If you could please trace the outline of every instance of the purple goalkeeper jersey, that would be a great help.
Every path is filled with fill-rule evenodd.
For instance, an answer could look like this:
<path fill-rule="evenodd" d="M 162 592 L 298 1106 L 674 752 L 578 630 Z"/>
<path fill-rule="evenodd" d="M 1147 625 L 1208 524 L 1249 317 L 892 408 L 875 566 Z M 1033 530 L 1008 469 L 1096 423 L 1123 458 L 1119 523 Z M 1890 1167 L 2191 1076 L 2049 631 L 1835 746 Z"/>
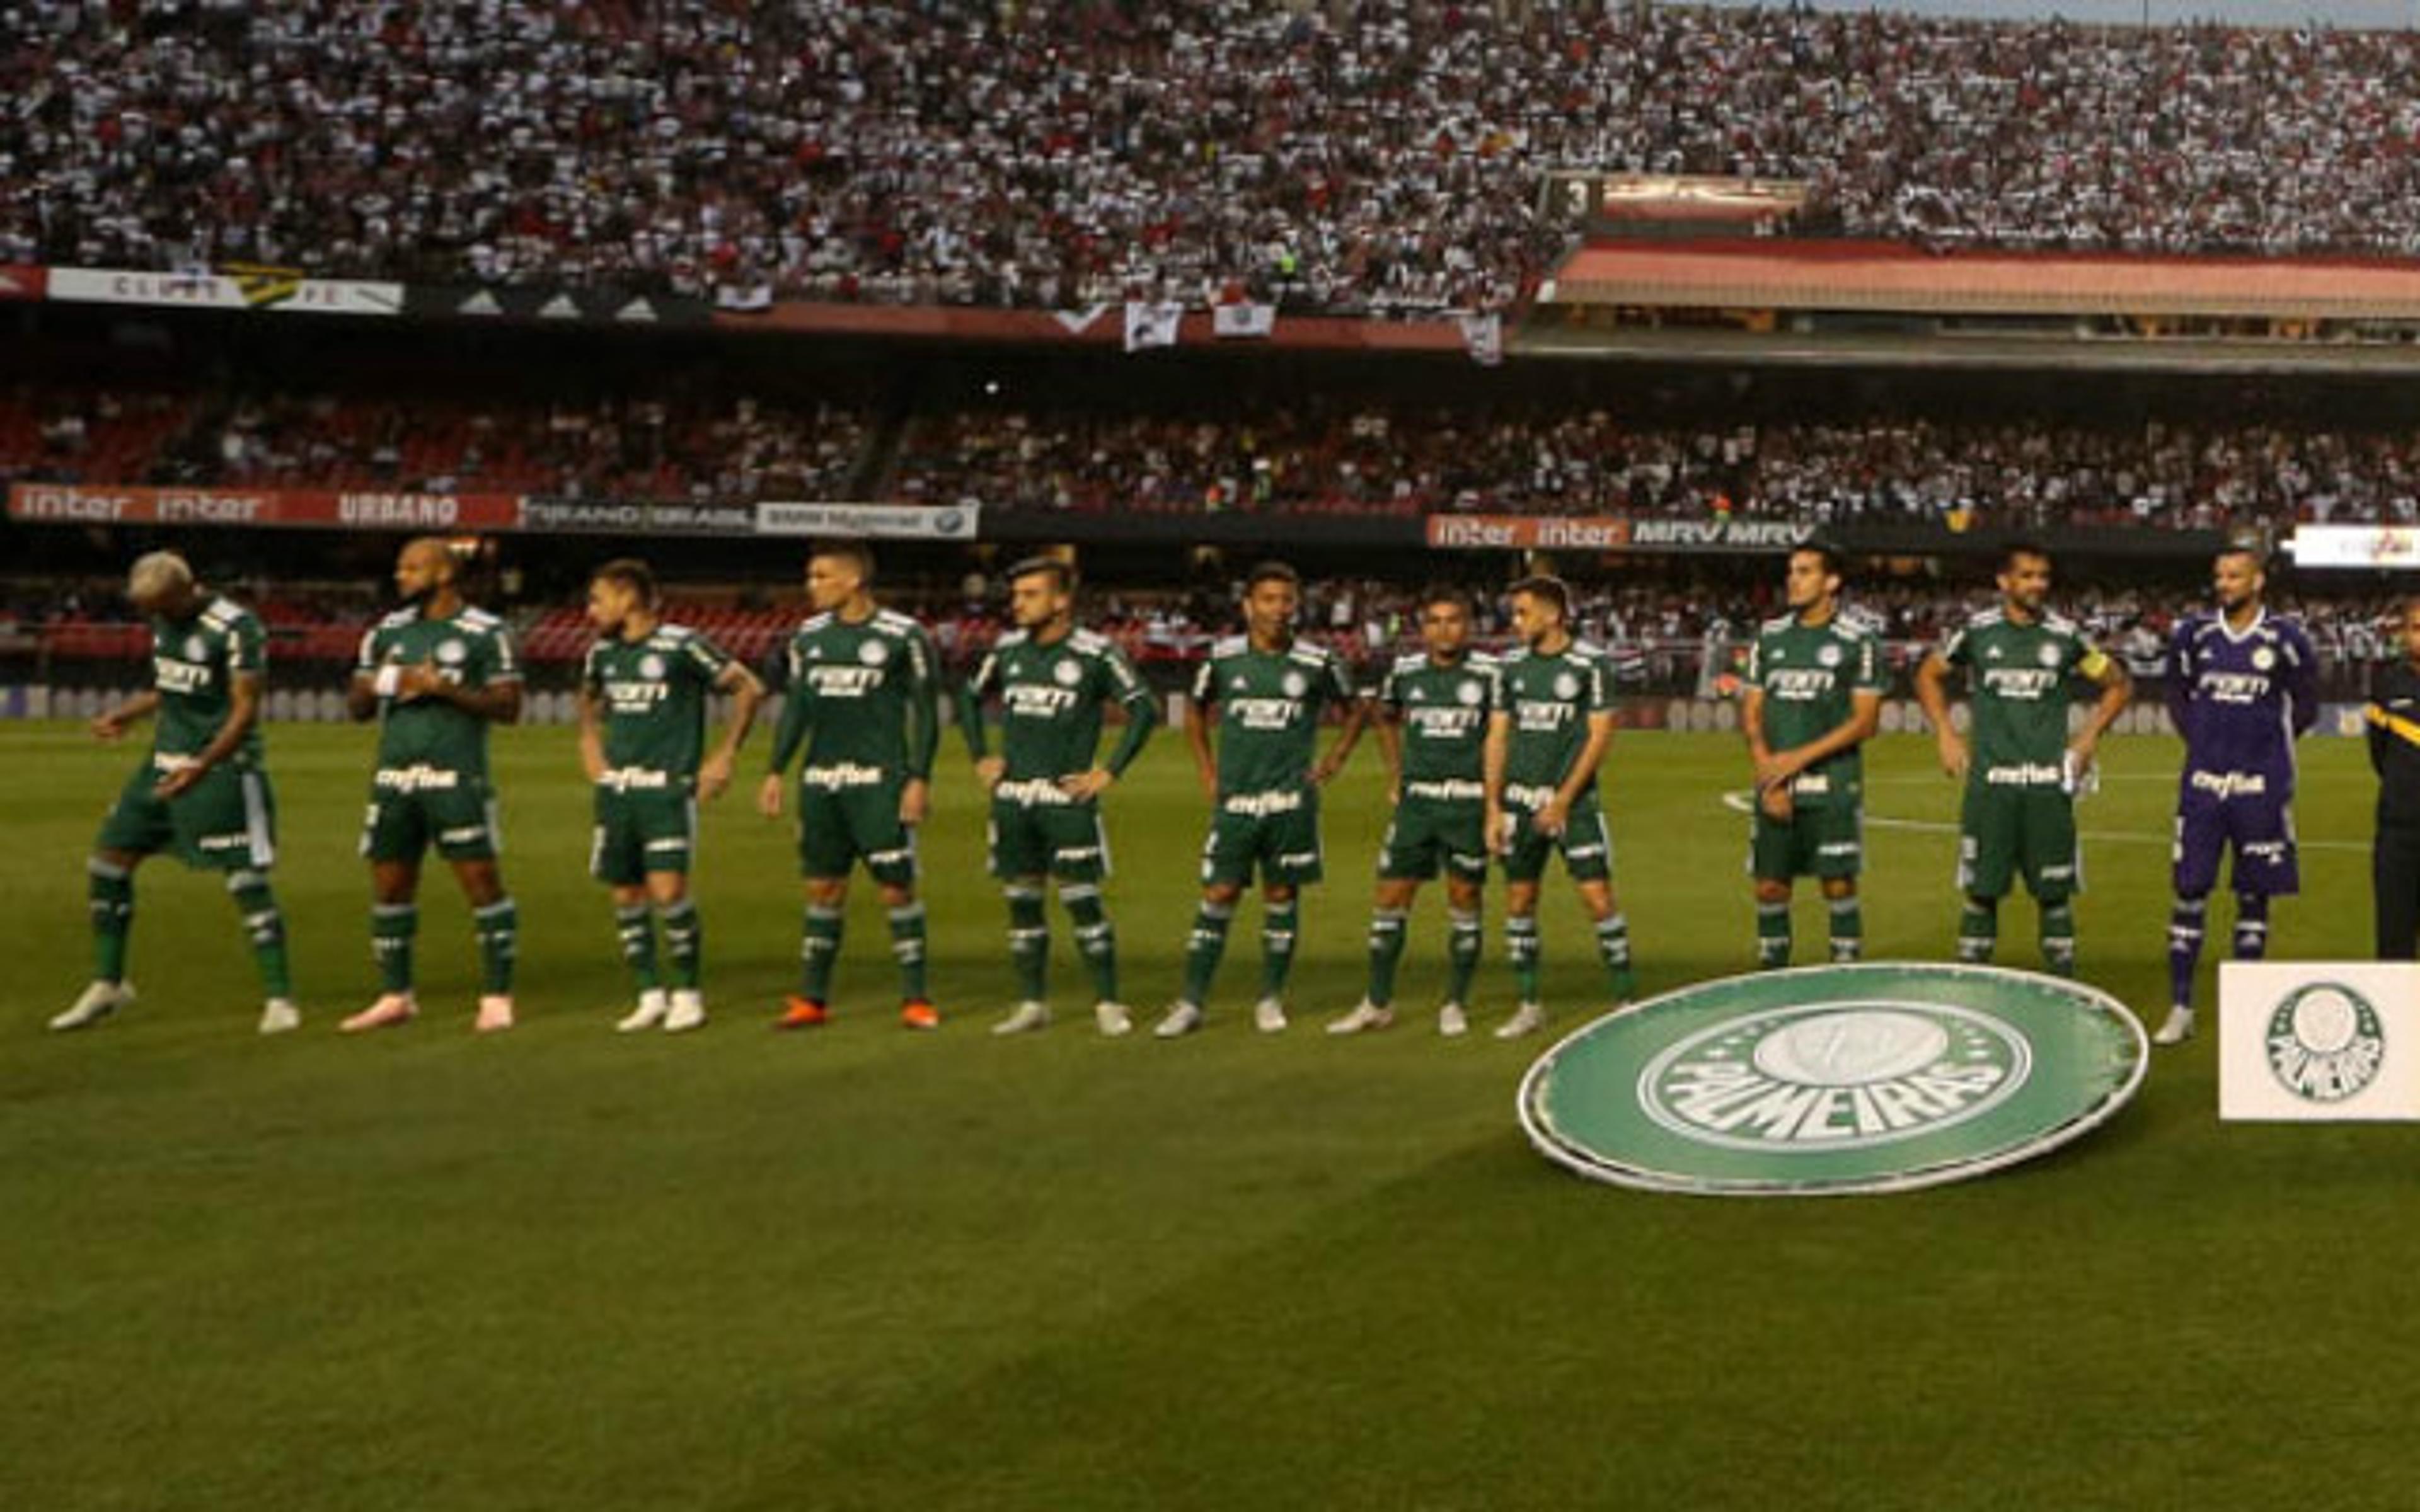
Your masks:
<path fill-rule="evenodd" d="M 2280 800 L 2291 797 L 2295 766 L 2293 742 L 2318 719 L 2316 652 L 2301 625 L 2261 610 L 2244 631 L 2232 630 L 2220 613 L 2196 614 L 2184 621 L 2173 634 L 2167 687 L 2170 711 L 2186 744 L 2185 786 L 2225 797 L 2265 796 Z"/>

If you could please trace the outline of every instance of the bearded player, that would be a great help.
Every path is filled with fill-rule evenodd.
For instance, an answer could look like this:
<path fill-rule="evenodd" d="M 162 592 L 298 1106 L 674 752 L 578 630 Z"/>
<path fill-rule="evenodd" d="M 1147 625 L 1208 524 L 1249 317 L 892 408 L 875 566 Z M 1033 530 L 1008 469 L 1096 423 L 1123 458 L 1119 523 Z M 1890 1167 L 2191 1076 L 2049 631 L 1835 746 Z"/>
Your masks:
<path fill-rule="evenodd" d="M 380 996 L 339 1026 L 347 1033 L 400 1025 L 417 1014 L 412 955 L 418 922 L 416 897 L 424 856 L 432 844 L 450 866 L 472 909 L 484 981 L 474 1026 L 482 1034 L 511 1028 L 518 915 L 500 875 L 501 828 L 488 766 L 489 729 L 519 719 L 523 683 L 509 634 L 499 617 L 467 604 L 459 589 L 456 557 L 443 540 L 421 537 L 404 547 L 393 576 L 406 605 L 365 634 L 347 701 L 352 718 L 380 720 L 379 748 L 360 851 L 371 865 L 372 941 L 380 979 Z"/>
<path fill-rule="evenodd" d="M 2163 1046 L 2181 1043 L 2195 1033 L 2194 980 L 2203 940 L 2209 902 L 2223 859 L 2232 851 L 2231 884 L 2237 901 L 2232 951 L 2237 960 L 2259 960 L 2266 954 L 2271 899 L 2299 891 L 2299 871 L 2291 807 L 2296 772 L 2294 741 L 2314 727 L 2319 715 L 2316 650 L 2299 624 L 2271 614 L 2264 606 L 2265 576 L 2258 554 L 2246 547 L 2221 551 L 2213 564 L 2214 612 L 2189 616 L 2172 634 L 2167 697 L 2172 718 L 2187 748 L 2180 780 L 2173 859 L 2174 903 L 2168 933 L 2172 1009 L 2153 1038 Z"/>
<path fill-rule="evenodd" d="M 990 867 L 1007 901 L 1017 1003 L 993 1032 L 1011 1035 L 1043 1029 L 1050 1020 L 1047 993 L 1049 936 L 1045 905 L 1047 881 L 1055 878 L 1078 949 L 1092 971 L 1096 1027 L 1106 1036 L 1128 1033 L 1132 1020 L 1119 995 L 1114 934 L 1100 895 L 1111 863 L 1098 800 L 1138 757 L 1158 718 L 1150 689 L 1113 641 L 1074 625 L 1074 576 L 1065 562 L 1037 557 L 1012 566 L 1007 573 L 1014 629 L 1003 635 L 959 693 L 959 721 L 989 800 Z M 1096 759 L 1105 708 L 1113 704 L 1125 716 L 1116 746 L 1105 762 Z M 988 750 L 983 705 L 993 697 L 1001 702 L 1001 751 Z"/>
<path fill-rule="evenodd" d="M 1944 771 L 1962 781 L 1958 885 L 1964 897 L 1958 949 L 1961 961 L 1988 964 L 1997 946 L 1999 904 L 2020 876 L 2038 904 L 2040 954 L 2051 972 L 2072 977 L 2077 967 L 2073 896 L 2083 888 L 2082 864 L 2073 810 L 2075 795 L 2089 775 L 2101 736 L 2127 705 L 2133 687 L 2125 669 L 2100 650 L 2074 623 L 2046 609 L 2054 567 L 2046 547 L 2020 540 L 2005 548 L 1996 579 L 2000 602 L 1971 616 L 1921 663 L 1915 682 L 1919 701 L 1933 729 Z M 1965 671 L 1971 683 L 1972 741 L 1952 726 L 1947 687 L 1953 669 Z M 2069 736 L 2070 678 L 2081 676 L 2100 690 L 2078 733 Z"/>

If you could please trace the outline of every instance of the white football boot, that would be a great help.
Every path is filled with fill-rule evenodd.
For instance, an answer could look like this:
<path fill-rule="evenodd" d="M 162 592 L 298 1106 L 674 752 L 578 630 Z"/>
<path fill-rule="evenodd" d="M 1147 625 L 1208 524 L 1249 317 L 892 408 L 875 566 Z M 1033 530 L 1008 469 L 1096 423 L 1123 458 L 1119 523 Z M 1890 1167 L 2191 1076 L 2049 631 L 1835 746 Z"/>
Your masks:
<path fill-rule="evenodd" d="M 48 1027 L 54 1031 L 69 1031 L 88 1027 L 133 1002 L 137 994 L 129 982 L 91 981 L 72 1005 L 48 1021 Z"/>
<path fill-rule="evenodd" d="M 1007 1017 L 992 1026 L 992 1033 L 1001 1037 L 1034 1032 L 1047 1028 L 1052 1017 L 1047 1004 L 1032 999 L 1017 1004 Z"/>
<path fill-rule="evenodd" d="M 661 1024 L 670 1009 L 669 995 L 660 988 L 650 988 L 642 992 L 635 1010 L 615 1023 L 616 1033 L 631 1033 L 654 1029 Z"/>
<path fill-rule="evenodd" d="M 1350 1011 L 1330 1022 L 1325 1031 L 1332 1036 L 1347 1036 L 1386 1028 L 1392 1023 L 1394 1015 L 1390 1008 L 1382 1008 L 1364 1000 Z"/>

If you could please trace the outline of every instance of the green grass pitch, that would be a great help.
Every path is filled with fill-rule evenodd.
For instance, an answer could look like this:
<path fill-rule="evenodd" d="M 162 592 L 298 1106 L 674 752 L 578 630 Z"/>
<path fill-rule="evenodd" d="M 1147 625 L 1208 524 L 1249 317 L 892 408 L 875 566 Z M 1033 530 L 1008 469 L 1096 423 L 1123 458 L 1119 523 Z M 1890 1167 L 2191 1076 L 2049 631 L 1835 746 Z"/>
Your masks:
<path fill-rule="evenodd" d="M 1528 1149 L 1512 1116 L 1514 1084 L 1543 1042 L 1440 1041 L 1427 1018 L 1443 955 L 1438 898 L 1423 898 L 1393 1031 L 1339 1042 L 1317 1027 L 1357 999 L 1379 802 L 1373 759 L 1341 779 L 1326 819 L 1331 881 L 1309 900 L 1290 1034 L 1249 1031 L 1257 923 L 1240 915 L 1207 1032 L 1182 1043 L 1097 1039 L 1055 903 L 1058 1028 L 1013 1042 L 985 1033 L 1008 990 L 1000 901 L 981 873 L 981 819 L 963 753 L 948 751 L 925 852 L 941 1033 L 897 1029 L 880 915 L 858 889 L 832 1027 L 792 1037 L 766 1032 L 798 949 L 791 842 L 733 795 L 709 812 L 701 866 L 712 1026 L 690 1038 L 611 1034 L 626 996 L 602 894 L 583 875 L 588 824 L 567 730 L 501 735 L 509 881 L 522 906 L 522 1027 L 496 1041 L 469 1033 L 475 969 L 465 910 L 442 872 L 424 887 L 422 1020 L 358 1042 L 332 1026 L 370 994 L 364 878 L 353 850 L 369 748 L 365 731 L 278 728 L 271 741 L 305 1031 L 267 1042 L 232 906 L 209 881 L 156 862 L 140 878 L 131 1012 L 84 1036 L 41 1031 L 86 973 L 82 856 L 133 754 L 56 725 L 1 727 L 0 981 L 0 1507 L 71 1508 L 1758 1507 L 2410 1506 L 2404 1372 L 2419 1354 L 2408 1129 L 2220 1127 L 2211 1037 L 2159 1057 L 2139 1101 L 2112 1126 L 2055 1156 L 1985 1180 L 1892 1198 L 1752 1203 L 1631 1195 L 1565 1177 Z M 1739 968 L 1750 950 L 1741 820 L 1718 802 L 1745 764 L 1730 738 L 1629 735 L 1608 766 L 1621 887 L 1650 990 Z M 2113 742 L 2106 789 L 2089 803 L 2084 972 L 2150 1017 L 2162 1008 L 2171 742 Z M 1175 985 L 1202 811 L 1177 741 L 1162 737 L 1109 808 L 1126 994 L 1148 1022 Z M 2306 896 L 2279 909 L 2279 956 L 2366 954 L 2370 778 L 2354 743 L 2305 747 Z M 1955 929 L 1947 834 L 1879 822 L 1869 833 L 1871 954 L 1942 956 Z M 1918 738 L 1879 743 L 1869 812 L 1919 826 L 1947 819 L 1954 795 Z M 1551 1006 L 1565 1028 L 1595 1010 L 1598 974 L 1571 899 L 1555 891 L 1545 923 Z M 1492 922 L 1479 1027 L 1511 1006 Z M 2004 961 L 2033 964 L 2031 906 L 2004 919 Z"/>

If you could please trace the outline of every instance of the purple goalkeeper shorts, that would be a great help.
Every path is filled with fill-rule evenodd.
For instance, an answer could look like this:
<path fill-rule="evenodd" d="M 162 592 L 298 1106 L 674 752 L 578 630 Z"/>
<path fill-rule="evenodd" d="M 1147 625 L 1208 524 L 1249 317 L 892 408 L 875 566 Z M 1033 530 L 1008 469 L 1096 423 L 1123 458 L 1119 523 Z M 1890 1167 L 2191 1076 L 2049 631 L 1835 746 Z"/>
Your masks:
<path fill-rule="evenodd" d="M 2175 892 L 2187 898 L 2206 895 L 2215 887 L 2222 857 L 2231 845 L 2234 853 L 2232 889 L 2239 894 L 2290 895 L 2299 892 L 2299 869 L 2289 798 L 2229 790 L 2229 775 L 2188 772 L 2180 792 L 2172 853 Z"/>

